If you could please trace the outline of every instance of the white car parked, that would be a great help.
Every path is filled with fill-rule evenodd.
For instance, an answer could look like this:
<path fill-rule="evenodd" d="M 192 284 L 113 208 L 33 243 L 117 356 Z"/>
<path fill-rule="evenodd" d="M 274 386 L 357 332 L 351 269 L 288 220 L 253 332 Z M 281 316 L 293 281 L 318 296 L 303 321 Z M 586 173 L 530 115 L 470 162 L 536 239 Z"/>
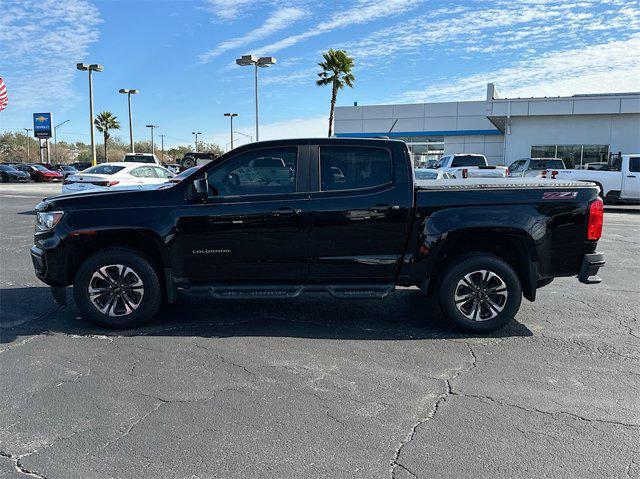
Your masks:
<path fill-rule="evenodd" d="M 174 177 L 173 173 L 159 165 L 142 163 L 120 162 L 113 162 L 96 165 L 74 175 L 70 175 L 64 179 L 62 193 L 72 193 L 94 191 L 103 191 L 113 189 L 123 190 L 136 189 L 142 189 L 146 186 L 165 183 Z"/>

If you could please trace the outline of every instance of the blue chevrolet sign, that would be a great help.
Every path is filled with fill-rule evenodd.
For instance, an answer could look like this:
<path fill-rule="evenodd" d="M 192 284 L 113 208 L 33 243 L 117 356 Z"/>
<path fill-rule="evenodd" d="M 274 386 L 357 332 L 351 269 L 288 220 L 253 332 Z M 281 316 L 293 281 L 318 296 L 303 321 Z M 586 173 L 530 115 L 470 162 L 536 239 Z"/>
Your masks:
<path fill-rule="evenodd" d="M 52 122 L 51 113 L 33 113 L 34 125 L 34 137 L 42 139 L 47 139 L 52 137 Z"/>

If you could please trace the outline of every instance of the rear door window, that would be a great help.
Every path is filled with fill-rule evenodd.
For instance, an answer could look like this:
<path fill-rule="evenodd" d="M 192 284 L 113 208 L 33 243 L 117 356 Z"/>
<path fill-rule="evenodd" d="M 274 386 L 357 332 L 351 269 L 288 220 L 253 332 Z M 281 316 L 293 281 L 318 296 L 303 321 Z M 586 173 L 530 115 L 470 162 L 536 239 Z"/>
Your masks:
<path fill-rule="evenodd" d="M 630 158 L 629 168 L 630 172 L 640 172 L 640 157 L 634 157 Z"/>
<path fill-rule="evenodd" d="M 393 169 L 391 155 L 388 150 L 374 147 L 340 146 L 322 146 L 320 150 L 320 179 L 322 191 L 330 191 L 369 188 L 385 185 L 391 183 Z"/>

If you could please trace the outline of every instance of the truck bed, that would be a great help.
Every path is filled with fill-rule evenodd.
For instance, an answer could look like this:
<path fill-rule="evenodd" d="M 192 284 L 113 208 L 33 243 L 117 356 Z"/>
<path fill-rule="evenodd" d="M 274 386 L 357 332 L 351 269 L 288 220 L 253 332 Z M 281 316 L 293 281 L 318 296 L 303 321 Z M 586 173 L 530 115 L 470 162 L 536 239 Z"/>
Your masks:
<path fill-rule="evenodd" d="M 579 181 L 552 180 L 533 178 L 469 178 L 467 179 L 435 180 L 415 180 L 415 186 L 416 190 L 458 190 L 462 189 L 466 190 L 489 189 L 503 189 L 507 188 L 512 189 L 547 188 L 578 188 L 593 187 L 594 183 Z"/>

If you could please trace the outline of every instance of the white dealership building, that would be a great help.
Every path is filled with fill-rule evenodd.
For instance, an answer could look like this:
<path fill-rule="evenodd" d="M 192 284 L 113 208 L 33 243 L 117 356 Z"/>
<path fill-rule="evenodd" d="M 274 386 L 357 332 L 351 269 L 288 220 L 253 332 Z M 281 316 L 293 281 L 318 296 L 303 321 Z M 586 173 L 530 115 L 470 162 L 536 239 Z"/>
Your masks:
<path fill-rule="evenodd" d="M 486 101 L 474 101 L 335 107 L 335 136 L 340 137 L 365 137 L 386 136 L 402 139 L 408 142 L 417 164 L 451 153 L 477 153 L 485 155 L 491 164 L 509 165 L 517 159 L 529 157 L 562 157 L 569 167 L 597 161 L 606 161 L 609 153 L 640 153 L 640 93 L 610 93 L 538 98 L 500 98 L 491 82 L 487 87 Z"/>

